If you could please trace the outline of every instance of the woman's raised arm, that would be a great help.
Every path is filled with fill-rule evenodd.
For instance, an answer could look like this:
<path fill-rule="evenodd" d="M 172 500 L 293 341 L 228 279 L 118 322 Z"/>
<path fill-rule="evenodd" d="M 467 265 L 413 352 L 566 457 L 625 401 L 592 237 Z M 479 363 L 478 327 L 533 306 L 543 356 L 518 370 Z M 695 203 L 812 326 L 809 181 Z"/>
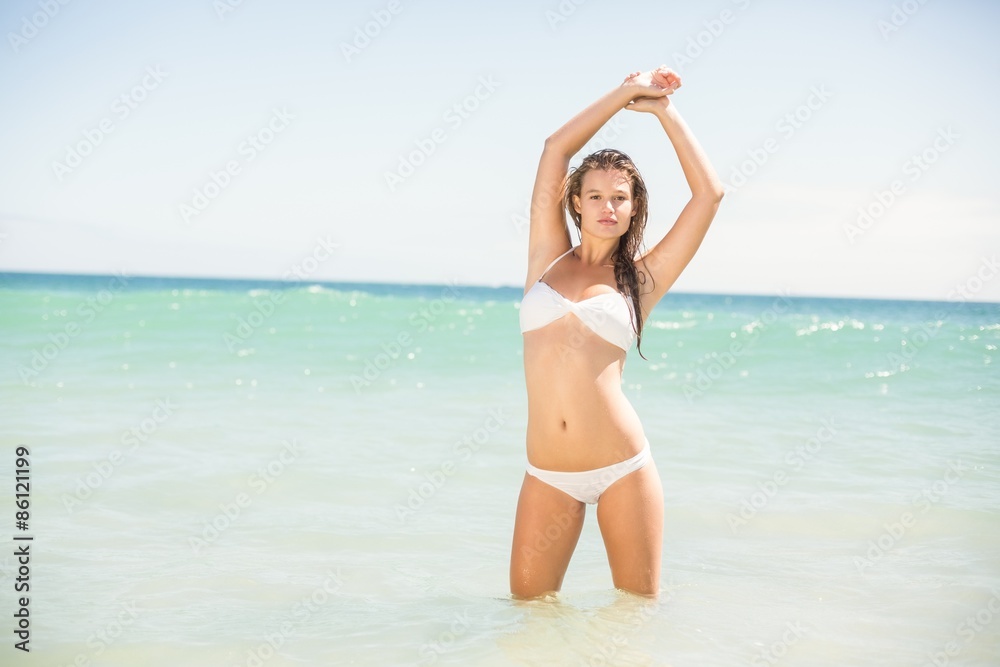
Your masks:
<path fill-rule="evenodd" d="M 669 231 L 637 264 L 638 270 L 652 273 L 652 290 L 641 295 L 643 313 L 648 314 L 674 283 L 700 246 L 715 216 L 724 193 L 723 185 L 699 143 L 668 97 L 636 99 L 625 108 L 630 110 L 652 113 L 658 118 L 675 151 L 692 194 L 690 199 Z M 668 68 L 661 68 L 653 74 L 658 78 L 676 80 L 673 90 L 680 87 L 680 78 Z"/>

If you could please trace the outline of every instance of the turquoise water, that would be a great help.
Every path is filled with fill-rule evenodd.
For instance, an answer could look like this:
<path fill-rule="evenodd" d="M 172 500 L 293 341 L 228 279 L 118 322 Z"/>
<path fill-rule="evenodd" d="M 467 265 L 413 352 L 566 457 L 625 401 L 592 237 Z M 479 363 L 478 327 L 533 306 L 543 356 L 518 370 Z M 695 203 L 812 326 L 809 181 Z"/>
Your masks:
<path fill-rule="evenodd" d="M 559 599 L 524 603 L 508 599 L 507 569 L 515 503 L 523 471 L 526 409 L 517 308 L 520 290 L 455 286 L 315 285 L 5 274 L 0 283 L 0 416 L 0 541 L 31 534 L 31 655 L 16 652 L 8 631 L 2 664 L 187 665 L 846 665 L 1000 665 L 1000 375 L 994 365 L 1000 340 L 1000 304 L 667 295 L 646 324 L 642 357 L 630 351 L 622 385 L 643 421 L 667 494 L 662 596 L 653 603 L 614 592 L 592 506 Z M 14 460 L 18 445 L 30 448 L 30 530 L 14 527 Z M 17 567 L 11 546 L 0 559 L 0 613 L 12 618 Z"/>

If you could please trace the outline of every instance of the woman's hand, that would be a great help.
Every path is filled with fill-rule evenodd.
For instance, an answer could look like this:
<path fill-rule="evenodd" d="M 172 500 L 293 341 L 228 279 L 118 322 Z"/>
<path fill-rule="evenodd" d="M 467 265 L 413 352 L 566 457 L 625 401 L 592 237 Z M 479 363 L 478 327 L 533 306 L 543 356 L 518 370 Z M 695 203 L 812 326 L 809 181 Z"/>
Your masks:
<path fill-rule="evenodd" d="M 669 107 L 670 103 L 668 96 L 658 97 L 659 98 L 647 97 L 643 97 L 637 98 L 626 105 L 623 109 L 639 112 L 657 113 Z"/>
<path fill-rule="evenodd" d="M 624 108 L 630 110 L 641 112 L 655 113 L 667 108 L 670 103 L 668 97 L 682 85 L 678 74 L 665 66 L 647 73 L 634 72 L 627 77 L 622 85 L 627 86 L 631 85 L 638 89 L 644 88 L 648 91 L 633 98 Z"/>
<path fill-rule="evenodd" d="M 628 75 L 622 83 L 622 87 L 627 88 L 633 101 L 639 98 L 661 98 L 673 93 L 682 84 L 679 75 L 664 65 L 649 72 L 634 72 Z"/>

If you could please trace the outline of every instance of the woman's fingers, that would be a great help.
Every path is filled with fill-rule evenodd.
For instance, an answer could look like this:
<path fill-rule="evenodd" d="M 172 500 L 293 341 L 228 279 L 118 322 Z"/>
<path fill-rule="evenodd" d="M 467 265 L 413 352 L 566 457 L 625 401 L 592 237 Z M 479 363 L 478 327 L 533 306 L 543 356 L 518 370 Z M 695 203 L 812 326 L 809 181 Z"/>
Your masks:
<path fill-rule="evenodd" d="M 653 80 L 659 83 L 664 87 L 669 87 L 675 89 L 679 88 L 681 84 L 681 78 L 676 72 L 662 64 L 660 67 L 653 71 Z"/>
<path fill-rule="evenodd" d="M 628 74 L 623 81 L 623 85 L 629 84 L 639 86 L 645 89 L 645 96 L 652 98 L 664 97 L 671 94 L 681 86 L 681 78 L 675 71 L 664 65 L 645 73 L 638 71 Z"/>
<path fill-rule="evenodd" d="M 644 95 L 633 100 L 623 108 L 639 112 L 654 112 L 669 105 L 669 101 L 660 96 L 652 96 Z"/>

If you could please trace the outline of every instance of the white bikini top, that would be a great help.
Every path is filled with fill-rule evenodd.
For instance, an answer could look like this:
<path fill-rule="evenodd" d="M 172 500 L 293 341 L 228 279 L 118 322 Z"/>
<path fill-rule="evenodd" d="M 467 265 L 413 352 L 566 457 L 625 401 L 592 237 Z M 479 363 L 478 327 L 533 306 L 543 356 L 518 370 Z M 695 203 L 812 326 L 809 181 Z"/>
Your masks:
<path fill-rule="evenodd" d="M 627 351 L 637 338 L 633 329 L 633 313 L 625 296 L 618 291 L 605 293 L 576 302 L 569 300 L 541 280 L 557 262 L 576 248 L 571 249 L 553 260 L 523 297 L 519 311 L 520 328 L 523 333 L 541 328 L 570 313 L 576 315 L 586 326 L 603 339 Z"/>

